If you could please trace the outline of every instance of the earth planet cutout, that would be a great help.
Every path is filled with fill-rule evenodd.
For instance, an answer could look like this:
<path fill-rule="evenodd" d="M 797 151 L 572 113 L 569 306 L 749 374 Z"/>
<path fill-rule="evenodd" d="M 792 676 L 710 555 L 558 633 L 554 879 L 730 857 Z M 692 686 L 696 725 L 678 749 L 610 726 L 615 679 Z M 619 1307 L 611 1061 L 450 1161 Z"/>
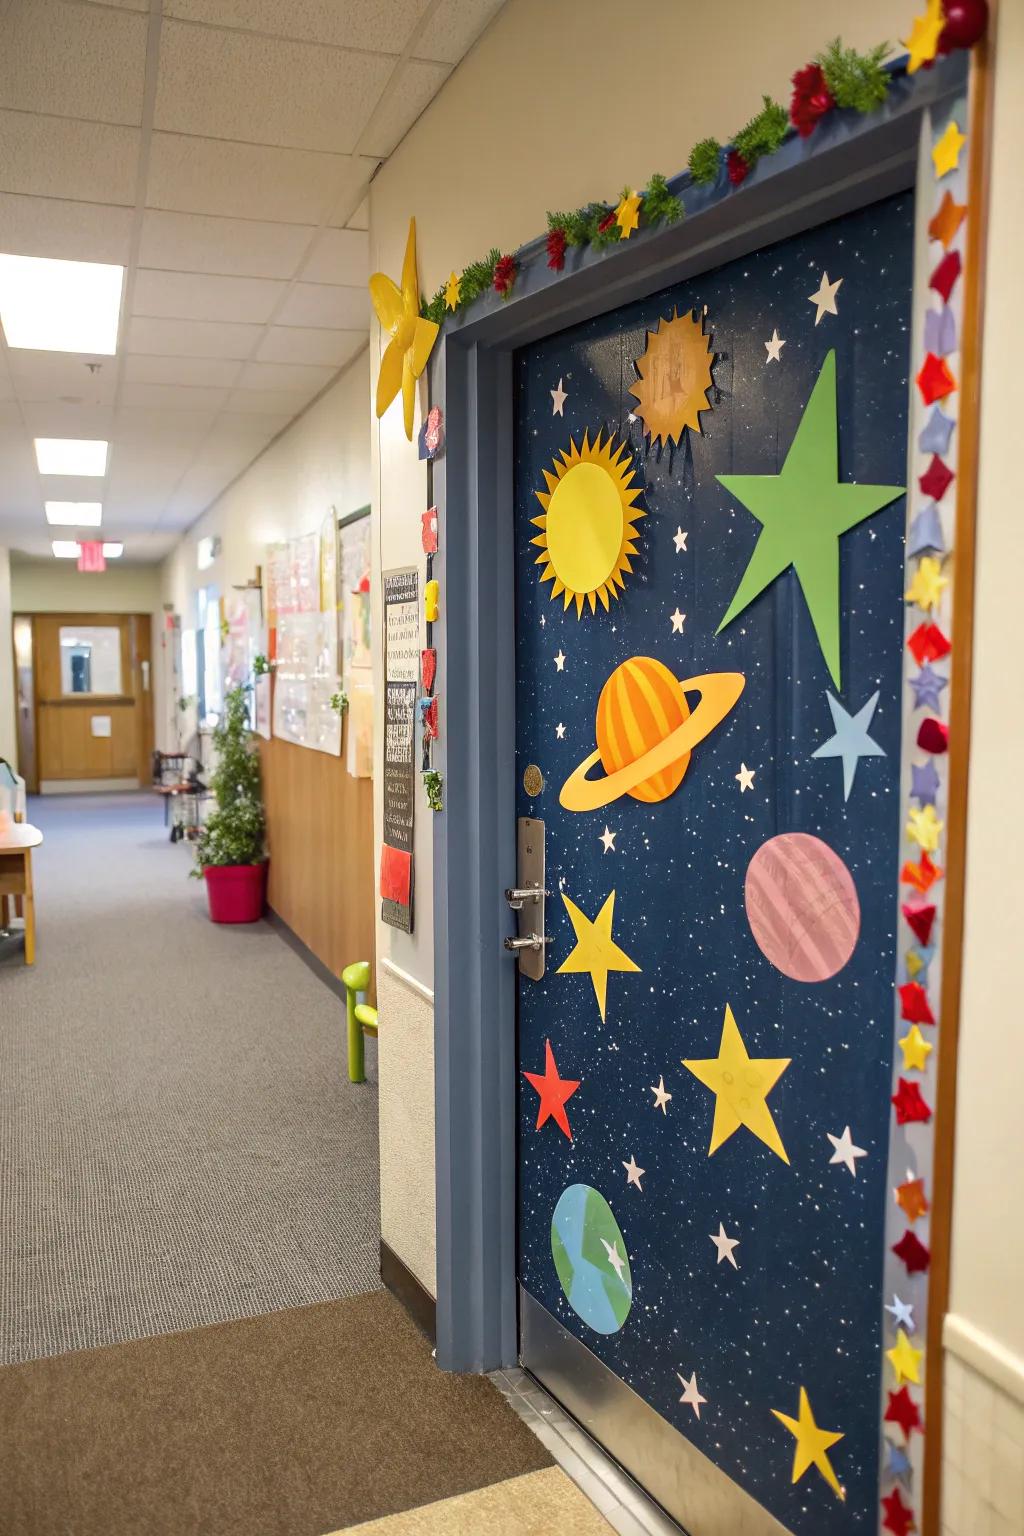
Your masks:
<path fill-rule="evenodd" d="M 608 1202 L 596 1189 L 584 1184 L 574 1184 L 565 1189 L 557 1202 L 551 1224 L 551 1250 L 560 1283 L 572 1310 L 594 1331 L 606 1335 L 619 1331 L 625 1322 L 632 1304 L 632 1282 L 625 1242 Z"/>

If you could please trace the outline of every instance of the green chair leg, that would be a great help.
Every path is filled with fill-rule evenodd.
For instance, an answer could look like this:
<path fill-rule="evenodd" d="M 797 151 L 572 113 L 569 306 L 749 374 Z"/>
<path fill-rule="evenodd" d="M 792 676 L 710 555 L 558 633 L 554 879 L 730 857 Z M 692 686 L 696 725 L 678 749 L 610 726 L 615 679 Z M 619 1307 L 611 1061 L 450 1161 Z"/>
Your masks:
<path fill-rule="evenodd" d="M 369 987 L 370 973 L 369 961 L 353 963 L 344 968 L 341 978 L 346 990 L 346 1004 L 348 1047 L 348 1073 L 351 1082 L 358 1083 L 365 1081 L 365 1061 L 363 1027 L 357 1016 L 357 998 L 360 993 L 365 994 Z"/>

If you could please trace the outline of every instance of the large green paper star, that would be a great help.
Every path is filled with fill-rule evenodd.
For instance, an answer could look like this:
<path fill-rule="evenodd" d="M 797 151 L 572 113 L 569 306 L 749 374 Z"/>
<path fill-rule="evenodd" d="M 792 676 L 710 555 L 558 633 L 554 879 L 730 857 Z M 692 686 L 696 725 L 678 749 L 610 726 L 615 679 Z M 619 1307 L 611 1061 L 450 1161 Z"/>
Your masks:
<path fill-rule="evenodd" d="M 838 477 L 838 437 L 835 351 L 828 352 L 779 475 L 718 475 L 718 479 L 762 524 L 761 535 L 717 633 L 741 613 L 791 564 L 796 571 L 826 664 L 838 690 L 840 684 L 839 572 L 839 537 L 898 498 L 906 487 L 841 483 Z"/>

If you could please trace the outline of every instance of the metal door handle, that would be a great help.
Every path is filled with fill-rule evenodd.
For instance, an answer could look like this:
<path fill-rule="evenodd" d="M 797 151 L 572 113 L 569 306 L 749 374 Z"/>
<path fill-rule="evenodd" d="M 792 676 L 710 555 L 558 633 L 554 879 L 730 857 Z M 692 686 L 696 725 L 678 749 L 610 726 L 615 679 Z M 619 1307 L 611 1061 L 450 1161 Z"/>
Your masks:
<path fill-rule="evenodd" d="M 550 941 L 546 938 L 535 933 L 526 937 L 518 938 L 508 937 L 504 938 L 504 947 L 507 951 L 516 952 L 527 950 L 535 952 L 539 951 Z"/>
<path fill-rule="evenodd" d="M 549 892 L 537 887 L 528 888 L 505 888 L 505 898 L 511 909 L 517 911 L 521 910 L 525 901 L 531 898 L 535 904 L 543 898 L 550 896 Z"/>
<path fill-rule="evenodd" d="M 516 916 L 516 936 L 503 939 L 505 950 L 516 955 L 519 974 L 532 981 L 539 981 L 544 977 L 547 941 L 545 937 L 547 893 L 545 875 L 545 829 L 543 821 L 530 817 L 520 817 L 517 823 L 517 855 L 516 884 L 504 890 L 505 899 Z"/>

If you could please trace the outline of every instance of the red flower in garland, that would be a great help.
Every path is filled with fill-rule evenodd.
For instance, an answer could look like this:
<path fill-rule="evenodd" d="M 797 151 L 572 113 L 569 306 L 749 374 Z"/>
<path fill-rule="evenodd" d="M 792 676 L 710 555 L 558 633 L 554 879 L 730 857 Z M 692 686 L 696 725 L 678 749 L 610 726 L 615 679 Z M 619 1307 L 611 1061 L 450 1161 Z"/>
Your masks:
<path fill-rule="evenodd" d="M 560 271 L 564 268 L 567 242 L 565 230 L 557 227 L 550 230 L 547 237 L 547 265 L 551 270 Z"/>
<path fill-rule="evenodd" d="M 515 257 L 507 254 L 499 257 L 494 269 L 493 284 L 494 288 L 503 298 L 507 298 L 515 282 L 518 269 Z"/>
<path fill-rule="evenodd" d="M 751 167 L 742 154 L 737 149 L 732 149 L 727 153 L 726 166 L 729 179 L 733 186 L 737 186 L 741 184 L 749 173 Z"/>
<path fill-rule="evenodd" d="M 597 229 L 599 233 L 603 233 L 610 229 L 616 221 L 615 209 L 612 209 L 604 216 L 598 224 Z"/>
<path fill-rule="evenodd" d="M 820 118 L 832 109 L 835 104 L 821 67 L 812 62 L 796 72 L 792 78 L 793 91 L 790 109 L 790 120 L 801 137 L 807 137 L 812 133 Z"/>

